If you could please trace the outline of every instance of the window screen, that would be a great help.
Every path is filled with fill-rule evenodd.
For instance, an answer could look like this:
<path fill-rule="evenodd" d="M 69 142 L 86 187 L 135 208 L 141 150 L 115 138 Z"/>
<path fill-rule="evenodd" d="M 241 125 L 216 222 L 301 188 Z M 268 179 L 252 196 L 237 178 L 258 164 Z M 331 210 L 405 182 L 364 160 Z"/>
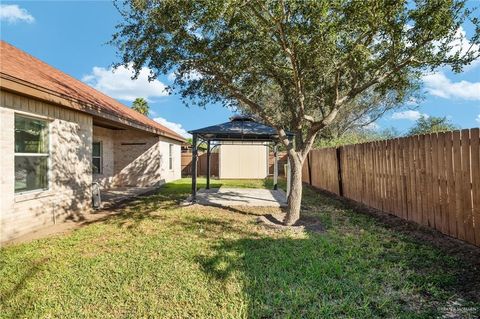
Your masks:
<path fill-rule="evenodd" d="M 102 174 L 102 146 L 101 142 L 93 142 L 92 145 L 92 170 L 93 174 Z"/>
<path fill-rule="evenodd" d="M 48 121 L 27 117 L 19 115 L 15 115 L 15 182 L 15 192 L 18 193 L 28 191 L 46 189 L 48 188 L 49 152 Z"/>

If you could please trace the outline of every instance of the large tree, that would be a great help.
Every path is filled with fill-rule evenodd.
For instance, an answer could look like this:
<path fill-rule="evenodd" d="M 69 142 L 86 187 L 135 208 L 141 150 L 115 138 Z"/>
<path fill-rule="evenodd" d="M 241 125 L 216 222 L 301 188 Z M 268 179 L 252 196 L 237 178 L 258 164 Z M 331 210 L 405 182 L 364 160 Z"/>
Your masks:
<path fill-rule="evenodd" d="M 112 40 L 121 55 L 120 65 L 132 65 L 138 73 L 144 65 L 152 70 L 152 77 L 173 72 L 176 76 L 174 87 L 186 100 L 204 106 L 211 102 L 219 102 L 254 114 L 277 129 L 281 142 L 287 149 L 292 171 L 291 187 L 285 224 L 292 225 L 299 219 L 302 190 L 301 167 L 317 135 L 337 122 L 367 120 L 370 114 L 381 114 L 384 107 L 401 103 L 417 89 L 422 73 L 444 66 L 450 66 L 456 72 L 479 56 L 473 45 L 469 50 L 454 50 L 453 45 L 458 41 L 459 29 L 466 20 L 478 26 L 478 22 L 461 0 L 419 0 L 415 1 L 379 0 L 268 1 L 264 0 L 165 0 L 151 1 L 135 0 L 117 5 L 124 18 Z M 479 31 L 476 35 L 470 39 L 472 44 L 479 43 Z M 288 139 L 286 130 L 296 134 L 293 142 Z"/>

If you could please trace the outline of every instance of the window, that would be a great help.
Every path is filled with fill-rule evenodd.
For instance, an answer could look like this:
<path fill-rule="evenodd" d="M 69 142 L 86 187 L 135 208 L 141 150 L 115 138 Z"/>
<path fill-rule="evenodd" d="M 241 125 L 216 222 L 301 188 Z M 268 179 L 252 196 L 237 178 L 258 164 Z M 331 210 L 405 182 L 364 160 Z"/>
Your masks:
<path fill-rule="evenodd" d="M 173 168 L 173 144 L 169 144 L 169 169 L 172 170 Z"/>
<path fill-rule="evenodd" d="M 49 151 L 48 121 L 17 115 L 15 115 L 15 147 L 15 157 L 14 161 L 15 171 L 15 193 L 37 190 L 43 190 L 48 189 Z"/>
<path fill-rule="evenodd" d="M 93 142 L 92 145 L 92 170 L 93 174 L 102 174 L 102 147 L 101 142 Z"/>

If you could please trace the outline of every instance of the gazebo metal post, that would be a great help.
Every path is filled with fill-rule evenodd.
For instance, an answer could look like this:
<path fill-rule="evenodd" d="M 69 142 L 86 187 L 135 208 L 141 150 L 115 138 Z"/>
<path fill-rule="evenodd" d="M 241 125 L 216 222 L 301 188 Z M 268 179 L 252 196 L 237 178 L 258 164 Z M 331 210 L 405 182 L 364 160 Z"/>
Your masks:
<path fill-rule="evenodd" d="M 278 148 L 277 144 L 275 144 L 274 149 L 274 168 L 273 185 L 273 189 L 276 190 L 278 189 Z"/>
<path fill-rule="evenodd" d="M 192 202 L 196 202 L 197 182 L 197 156 L 198 158 L 197 149 L 197 134 L 193 134 L 192 139 L 192 170 L 191 168 L 192 176 Z"/>
<path fill-rule="evenodd" d="M 209 139 L 207 142 L 207 174 L 206 185 L 206 189 L 210 189 L 210 183 L 211 165 L 211 158 L 210 160 L 211 154 L 211 150 L 210 145 L 211 147 L 211 142 Z"/>

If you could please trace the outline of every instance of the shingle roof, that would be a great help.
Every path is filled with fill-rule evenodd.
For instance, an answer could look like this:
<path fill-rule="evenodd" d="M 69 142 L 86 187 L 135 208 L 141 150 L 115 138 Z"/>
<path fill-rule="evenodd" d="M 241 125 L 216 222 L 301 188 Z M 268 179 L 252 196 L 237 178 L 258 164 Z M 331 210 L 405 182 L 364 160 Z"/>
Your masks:
<path fill-rule="evenodd" d="M 31 84 L 34 88 L 42 89 L 66 99 L 79 103 L 84 107 L 84 111 L 94 107 L 99 114 L 106 114 L 110 115 L 109 120 L 118 116 L 118 122 L 123 124 L 139 126 L 176 140 L 185 141 L 184 138 L 172 130 L 135 111 L 112 98 L 98 91 L 84 83 L 47 64 L 4 41 L 0 41 L 0 76 L 5 79 L 7 78 L 17 80 Z"/>
<path fill-rule="evenodd" d="M 191 134 L 197 134 L 206 139 L 210 139 L 219 141 L 226 140 L 241 140 L 256 141 L 254 140 L 265 141 L 274 140 L 278 139 L 278 133 L 276 129 L 270 126 L 254 121 L 252 118 L 239 116 L 232 117 L 230 122 L 228 122 L 199 129 L 190 131 Z M 291 132 L 286 132 L 289 137 L 293 136 Z"/>

